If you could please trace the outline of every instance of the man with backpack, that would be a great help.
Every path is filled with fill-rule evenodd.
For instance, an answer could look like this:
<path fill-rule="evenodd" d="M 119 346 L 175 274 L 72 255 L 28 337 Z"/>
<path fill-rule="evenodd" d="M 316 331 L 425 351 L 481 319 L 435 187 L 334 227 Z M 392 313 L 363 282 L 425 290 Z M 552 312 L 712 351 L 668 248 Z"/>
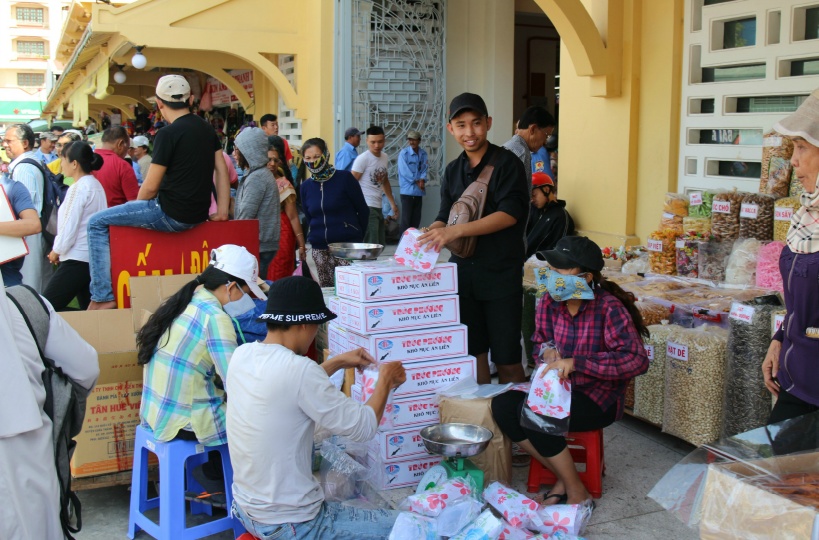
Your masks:
<path fill-rule="evenodd" d="M 70 491 L 70 473 L 68 466 L 74 438 L 82 425 L 86 397 L 94 387 L 99 374 L 98 354 L 42 298 L 23 286 L 5 289 L 0 278 L 0 341 L 5 349 L 2 357 L 3 377 L 0 383 L 0 538 L 20 540 L 64 540 L 81 527 L 80 512 L 76 497 Z M 60 369 L 63 375 L 58 374 L 54 368 Z"/>

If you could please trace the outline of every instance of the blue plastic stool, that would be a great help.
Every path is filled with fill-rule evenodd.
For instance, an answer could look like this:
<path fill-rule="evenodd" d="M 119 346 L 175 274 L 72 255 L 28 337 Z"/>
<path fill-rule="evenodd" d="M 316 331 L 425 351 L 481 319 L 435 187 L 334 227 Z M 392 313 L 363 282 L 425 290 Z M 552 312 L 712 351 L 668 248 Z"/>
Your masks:
<path fill-rule="evenodd" d="M 193 540 L 231 529 L 237 537 L 246 531 L 239 520 L 232 517 L 230 513 L 233 498 L 231 489 L 233 472 L 227 444 L 209 448 L 195 441 L 174 440 L 169 442 L 156 441 L 149 429 L 137 425 L 135 438 L 129 520 L 128 537 L 132 539 L 139 530 L 143 530 L 158 540 Z M 193 480 L 191 469 L 207 461 L 208 451 L 219 451 L 221 454 L 226 487 L 225 491 L 228 516 L 186 529 L 186 506 L 185 495 L 186 478 L 189 490 L 201 492 L 201 486 Z M 157 455 L 159 463 L 159 497 L 147 499 L 148 479 L 148 451 Z M 203 503 L 191 502 L 191 514 L 212 513 L 212 506 Z M 159 525 L 144 515 L 144 511 L 159 507 Z"/>

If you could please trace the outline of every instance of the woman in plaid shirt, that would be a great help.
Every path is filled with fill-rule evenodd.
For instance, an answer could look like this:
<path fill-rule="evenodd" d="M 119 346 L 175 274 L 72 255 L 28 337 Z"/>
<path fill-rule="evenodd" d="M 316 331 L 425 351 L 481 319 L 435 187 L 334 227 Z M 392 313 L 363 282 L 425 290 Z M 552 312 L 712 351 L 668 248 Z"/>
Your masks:
<path fill-rule="evenodd" d="M 539 304 L 536 317 L 536 330 L 533 338 L 536 360 L 541 361 L 541 345 L 553 341 L 557 349 L 545 349 L 542 360 L 549 365 L 543 373 L 556 369 L 560 378 L 571 380 L 572 396 L 569 429 L 574 432 L 597 430 L 609 425 L 622 416 L 625 390 L 631 379 L 647 371 L 649 363 L 641 335 L 648 338 L 648 331 L 634 302 L 634 297 L 615 284 L 604 279 L 601 274 L 604 264 L 599 246 L 587 238 L 569 236 L 561 239 L 552 250 L 537 254 L 552 266 L 545 286 L 547 293 Z M 544 499 L 545 504 L 580 503 L 591 498 L 578 475 L 564 437 L 544 434 L 521 426 L 520 417 L 527 393 L 511 391 L 494 398 L 492 405 L 493 415 L 504 434 L 555 474 L 558 480 Z"/>

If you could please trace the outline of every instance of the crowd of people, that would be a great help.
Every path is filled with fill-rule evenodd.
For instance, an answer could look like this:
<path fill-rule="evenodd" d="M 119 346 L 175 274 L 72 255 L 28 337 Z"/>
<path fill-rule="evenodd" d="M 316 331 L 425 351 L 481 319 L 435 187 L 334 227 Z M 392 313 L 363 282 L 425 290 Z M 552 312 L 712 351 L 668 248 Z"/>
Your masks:
<path fill-rule="evenodd" d="M 55 314 L 76 298 L 81 309 L 115 308 L 111 279 L 109 226 L 118 225 L 180 233 L 206 221 L 228 221 L 232 200 L 235 219 L 259 219 L 259 254 L 251 253 L 238 242 L 213 249 L 207 268 L 165 301 L 148 319 L 137 335 L 138 361 L 145 368 L 140 420 L 158 441 L 196 440 L 207 447 L 228 443 L 234 471 L 233 486 L 225 486 L 218 452 L 192 472 L 215 504 L 224 504 L 225 489 L 234 491 L 233 513 L 257 538 L 387 538 L 397 514 L 392 511 L 359 509 L 326 501 L 310 467 L 316 426 L 358 442 L 373 439 L 391 391 L 406 380 L 401 362 L 380 364 L 375 392 L 365 405 L 345 397 L 328 379 L 335 371 L 377 364 L 363 349 L 338 355 L 320 365 L 306 356 L 320 325 L 337 317 L 325 306 L 320 286 L 333 286 L 335 267 L 349 263 L 329 253 L 333 242 L 384 242 L 383 198 L 402 228 L 419 227 L 429 170 L 420 132 L 411 130 L 398 159 L 400 209 L 390 188 L 384 128 L 348 129 L 333 166 L 327 143 L 318 137 L 305 140 L 300 153 L 310 177 L 296 187 L 288 165 L 293 155 L 272 114 L 237 135 L 235 157 L 243 177 L 231 199 L 231 163 L 212 127 L 191 111 L 191 92 L 185 77 L 167 74 L 156 85 L 157 106 L 168 124 L 157 132 L 152 144 L 113 126 L 104 130 L 100 147 L 94 150 L 75 132 L 43 136 L 38 155 L 33 149 L 34 135 L 22 125 L 7 130 L 2 144 L 12 162 L 3 186 L 18 220 L 0 223 L 0 234 L 27 238 L 32 251 L 21 266 L 14 260 L 0 266 L 5 287 L 26 282 L 26 265 L 36 257 L 58 265 L 45 288 L 40 280 L 29 283 L 46 298 L 51 328 L 44 351 L 86 392 L 92 390 L 99 371 L 93 350 Z M 604 278 L 601 248 L 586 237 L 574 236 L 574 222 L 557 196 L 557 181 L 549 154 L 540 154 L 555 129 L 555 120 L 543 107 L 531 107 L 520 117 L 513 138 L 502 147 L 487 141 L 493 120 L 481 96 L 465 92 L 450 101 L 446 128 L 463 152 L 445 168 L 439 212 L 418 238 L 424 249 L 439 252 L 458 239 L 477 236 L 474 254 L 449 258 L 457 265 L 461 320 L 468 328 L 468 352 L 477 359 L 477 382 L 490 383 L 490 355 L 502 383 L 528 380 L 521 362 L 522 272 L 525 259 L 533 255 L 548 262 L 544 297 L 536 309 L 533 359 L 572 383 L 570 431 L 601 429 L 622 417 L 627 383 L 649 368 L 643 341 L 649 334 L 632 295 Z M 815 371 L 809 367 L 819 352 L 819 285 L 819 91 L 776 127 L 795 141 L 793 165 L 805 189 L 780 262 L 788 313 L 762 367 L 768 389 L 779 397 L 770 420 L 775 421 L 819 410 Z M 9 347 L 8 391 L 1 392 L 0 464 L 12 492 L 27 501 L 5 508 L 0 537 L 60 538 L 59 504 L 53 479 L 41 464 L 50 420 L 43 414 L 42 366 L 37 345 L 23 322 L 25 310 L 6 301 L 5 288 L 0 296 L 0 331 Z M 526 393 L 510 391 L 493 398 L 492 413 L 502 433 L 558 477 L 543 503 L 581 503 L 590 497 L 578 475 L 564 437 L 547 434 L 520 425 Z M 68 186 L 58 210 L 57 235 L 46 251 L 43 234 L 44 185 L 55 162 Z M 488 176 L 483 215 L 465 223 L 449 223 L 449 209 L 475 181 Z M 309 241 L 319 280 L 292 275 L 298 259 L 304 262 Z M 19 467 L 31 469 L 34 484 L 15 484 Z M 368 150 L 356 154 L 363 134 Z"/>

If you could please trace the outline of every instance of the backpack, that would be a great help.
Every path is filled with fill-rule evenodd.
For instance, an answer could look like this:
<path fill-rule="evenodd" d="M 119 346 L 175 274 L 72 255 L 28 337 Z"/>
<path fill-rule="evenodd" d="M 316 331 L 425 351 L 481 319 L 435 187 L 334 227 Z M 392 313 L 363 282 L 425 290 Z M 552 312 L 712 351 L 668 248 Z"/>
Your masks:
<path fill-rule="evenodd" d="M 62 189 L 64 186 L 50 170 L 34 159 L 27 158 L 20 161 L 20 164 L 25 163 L 37 166 L 43 177 L 43 203 L 42 210 L 40 214 L 40 220 L 42 228 L 42 237 L 48 251 L 52 249 L 54 240 L 57 234 L 58 209 L 62 200 Z"/>
<path fill-rule="evenodd" d="M 466 188 L 460 198 L 452 204 L 446 227 L 476 221 L 482 218 L 491 177 L 494 170 L 494 163 L 495 155 L 490 162 L 485 165 L 477 179 Z M 470 258 L 473 254 L 478 240 L 477 236 L 457 238 L 445 246 L 452 254 L 460 258 Z"/>
<path fill-rule="evenodd" d="M 52 421 L 52 436 L 55 452 L 55 463 L 60 491 L 60 518 L 65 538 L 71 540 L 75 540 L 71 534 L 79 532 L 82 527 L 80 499 L 71 490 L 70 462 L 76 445 L 74 439 L 81 431 L 85 414 L 87 391 L 76 384 L 50 359 L 43 354 L 48 336 L 50 313 L 42 299 L 30 286 L 22 285 L 6 288 L 7 297 L 14 303 L 24 319 L 36 343 L 45 368 L 42 377 L 46 392 L 44 411 Z M 72 525 L 72 514 L 76 523 Z"/>

